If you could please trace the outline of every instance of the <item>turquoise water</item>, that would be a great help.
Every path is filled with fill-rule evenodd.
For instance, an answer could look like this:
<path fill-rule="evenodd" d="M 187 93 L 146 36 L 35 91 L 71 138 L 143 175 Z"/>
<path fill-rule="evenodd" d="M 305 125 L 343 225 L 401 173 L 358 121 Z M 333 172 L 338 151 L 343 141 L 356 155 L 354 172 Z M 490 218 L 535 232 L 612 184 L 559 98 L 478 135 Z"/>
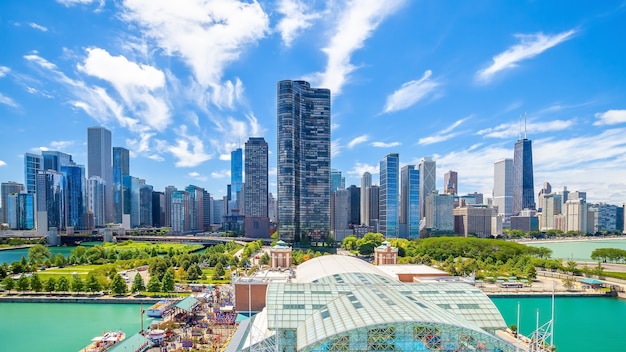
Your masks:
<path fill-rule="evenodd" d="M 4 263 L 8 263 L 10 264 L 16 261 L 20 261 L 23 256 L 28 260 L 28 248 L 22 248 L 20 249 L 16 249 L 4 250 L 0 251 L 0 264 Z M 69 257 L 70 253 L 76 247 L 48 247 L 53 255 L 60 254 L 64 255 L 65 257 Z"/>
<path fill-rule="evenodd" d="M 92 338 L 101 335 L 104 331 L 121 330 L 129 336 L 139 332 L 141 328 L 140 313 L 140 305 L 134 304 L 85 304 L 63 303 L 0 303 L 0 351 L 32 351 L 65 352 L 77 351 L 89 344 Z M 143 325 L 147 327 L 152 320 L 145 320 Z"/>
<path fill-rule="evenodd" d="M 555 299 L 555 315 L 554 342 L 559 352 L 596 351 L 626 351 L 626 343 L 623 334 L 623 324 L 626 317 L 626 300 L 614 298 L 599 297 L 581 298 L 560 297 Z M 518 301 L 520 305 L 520 332 L 528 336 L 536 329 L 536 322 L 537 310 L 539 310 L 539 326 L 550 320 L 551 312 L 550 297 L 544 298 L 492 298 L 508 325 L 516 324 Z"/>
<path fill-rule="evenodd" d="M 602 248 L 614 248 L 626 250 L 626 239 L 613 239 L 611 240 L 605 240 L 569 241 L 550 243 L 535 242 L 531 243 L 523 243 L 525 244 L 538 247 L 545 247 L 553 251 L 552 258 L 556 259 L 560 258 L 561 259 L 567 260 L 571 259 L 581 261 L 591 261 L 591 254 L 595 249 Z"/>
<path fill-rule="evenodd" d="M 80 304 L 58 303 L 0 303 L 0 351 L 37 351 L 58 352 L 77 351 L 88 344 L 92 337 L 100 335 L 105 331 L 121 329 L 130 335 L 140 330 L 140 306 L 136 304 Z M 596 351 L 626 351 L 623 335 L 623 323 L 626 316 L 626 300 L 594 297 L 596 298 L 556 298 L 554 340 L 559 352 Z M 535 329 L 536 313 L 539 308 L 541 325 L 550 319 L 550 298 L 494 298 L 493 301 L 500 310 L 508 325 L 517 323 L 517 304 L 520 303 L 521 318 L 520 331 L 528 335 Z M 151 320 L 144 319 L 144 327 L 148 326 Z"/>

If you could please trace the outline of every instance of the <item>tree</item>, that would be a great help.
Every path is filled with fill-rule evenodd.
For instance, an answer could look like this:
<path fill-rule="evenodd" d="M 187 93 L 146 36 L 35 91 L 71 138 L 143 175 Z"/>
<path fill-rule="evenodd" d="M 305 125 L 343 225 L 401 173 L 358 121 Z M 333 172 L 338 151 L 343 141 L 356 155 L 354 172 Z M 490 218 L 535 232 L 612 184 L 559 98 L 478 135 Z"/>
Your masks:
<path fill-rule="evenodd" d="M 165 292 L 170 292 L 174 291 L 175 282 L 173 274 L 169 271 L 166 271 L 165 275 L 163 276 L 162 285 L 162 291 Z"/>
<path fill-rule="evenodd" d="M 50 277 L 45 283 L 44 287 L 46 292 L 52 293 L 56 288 L 56 280 L 52 277 Z"/>
<path fill-rule="evenodd" d="M 99 281 L 95 274 L 91 273 L 90 272 L 87 276 L 86 283 L 85 285 L 87 290 L 88 291 L 92 293 L 98 292 L 102 290 L 102 286 Z"/>
<path fill-rule="evenodd" d="M 357 247 L 357 240 L 358 240 L 356 236 L 348 236 L 344 238 L 342 242 L 342 247 L 346 249 L 347 250 L 355 250 Z"/>
<path fill-rule="evenodd" d="M 137 273 L 134 278 L 133 283 L 131 287 L 131 292 L 135 293 L 136 292 L 145 291 L 145 285 L 142 277 L 140 273 Z"/>
<path fill-rule="evenodd" d="M 31 276 L 30 282 L 31 288 L 31 289 L 36 292 L 41 292 L 43 288 L 43 284 L 39 276 L 35 273 Z"/>
<path fill-rule="evenodd" d="M 74 274 L 72 277 L 71 287 L 73 292 L 79 292 L 83 291 L 84 287 L 84 283 L 82 279 L 78 274 Z"/>
<path fill-rule="evenodd" d="M 63 267 L 67 264 L 66 258 L 61 254 L 59 252 L 54 258 L 54 262 L 55 266 L 62 268 Z"/>
<path fill-rule="evenodd" d="M 31 263 L 38 264 L 42 263 L 44 260 L 50 258 L 52 254 L 51 253 L 48 247 L 45 246 L 40 244 L 37 244 L 29 248 L 29 258 Z"/>
<path fill-rule="evenodd" d="M 126 293 L 127 291 L 127 286 L 125 282 L 122 277 L 118 274 L 116 274 L 113 278 L 111 284 L 111 291 L 117 295 L 122 295 Z"/>
<path fill-rule="evenodd" d="M 23 291 L 21 292 L 28 290 L 30 286 L 29 278 L 23 274 L 22 274 L 18 280 L 17 281 L 17 286 L 18 290 Z"/>
<path fill-rule="evenodd" d="M 265 251 L 261 257 L 260 256 L 259 263 L 261 265 L 268 265 L 270 261 L 270 257 L 268 253 L 266 252 Z"/>
<path fill-rule="evenodd" d="M 56 283 L 55 290 L 59 292 L 68 292 L 69 290 L 69 281 L 66 276 L 61 276 Z"/>
<path fill-rule="evenodd" d="M 225 272 L 223 265 L 220 263 L 218 263 L 215 267 L 215 273 L 220 277 L 224 276 Z"/>
<path fill-rule="evenodd" d="M 2 284 L 4 285 L 4 288 L 10 292 L 15 286 L 15 282 L 13 278 L 9 276 L 7 276 L 2 280 Z"/>
<path fill-rule="evenodd" d="M 158 278 L 157 276 L 151 276 L 148 282 L 147 287 L 147 291 L 150 292 L 159 292 L 161 289 L 161 283 Z"/>
<path fill-rule="evenodd" d="M 569 291 L 570 290 L 575 287 L 575 279 L 569 276 L 561 280 L 565 289 Z"/>

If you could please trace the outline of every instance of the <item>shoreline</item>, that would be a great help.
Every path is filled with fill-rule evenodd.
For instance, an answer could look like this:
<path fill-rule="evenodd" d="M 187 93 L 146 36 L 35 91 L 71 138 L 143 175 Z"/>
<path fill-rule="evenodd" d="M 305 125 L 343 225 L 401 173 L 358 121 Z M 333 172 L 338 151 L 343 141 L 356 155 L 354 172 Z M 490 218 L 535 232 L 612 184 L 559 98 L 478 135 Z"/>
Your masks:
<path fill-rule="evenodd" d="M 616 240 L 621 241 L 623 240 L 626 241 L 626 236 L 597 237 L 588 236 L 590 237 L 573 237 L 571 238 L 563 237 L 556 239 L 523 239 L 509 240 L 509 241 L 518 243 L 523 244 L 551 243 L 583 242 L 608 241 Z"/>
<path fill-rule="evenodd" d="M 0 295 L 0 303 L 4 302 L 11 303 L 91 303 L 114 304 L 153 304 L 167 298 L 161 297 L 125 297 L 103 296 L 81 296 L 61 295 L 57 296 L 29 294 L 12 293 Z"/>

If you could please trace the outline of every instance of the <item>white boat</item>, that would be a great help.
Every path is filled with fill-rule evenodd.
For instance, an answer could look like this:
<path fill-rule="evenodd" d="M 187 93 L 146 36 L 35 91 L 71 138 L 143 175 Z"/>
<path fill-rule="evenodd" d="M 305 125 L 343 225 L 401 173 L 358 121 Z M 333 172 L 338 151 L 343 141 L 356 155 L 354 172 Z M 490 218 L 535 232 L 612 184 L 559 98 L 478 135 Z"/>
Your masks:
<path fill-rule="evenodd" d="M 111 332 L 106 332 L 99 336 L 94 337 L 89 345 L 79 351 L 80 352 L 102 352 L 106 351 L 116 344 L 124 340 L 126 336 L 123 331 L 113 331 Z"/>

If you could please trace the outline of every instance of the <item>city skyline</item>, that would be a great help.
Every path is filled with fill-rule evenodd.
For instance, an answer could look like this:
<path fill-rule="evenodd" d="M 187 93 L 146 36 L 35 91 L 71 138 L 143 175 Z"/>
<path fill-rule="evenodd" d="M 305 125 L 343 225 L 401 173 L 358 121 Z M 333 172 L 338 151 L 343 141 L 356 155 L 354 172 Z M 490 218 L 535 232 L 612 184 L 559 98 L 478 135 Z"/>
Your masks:
<path fill-rule="evenodd" d="M 626 107 L 621 99 L 626 91 L 623 36 L 625 7 L 621 1 L 608 1 L 583 7 L 561 2 L 547 3 L 525 2 L 509 4 L 489 0 L 476 5 L 445 2 L 426 4 L 398 0 L 355 3 L 287 1 L 224 2 L 221 12 L 201 0 L 182 5 L 156 1 L 60 1 L 34 5 L 27 1 L 0 4 L 4 20 L 0 26 L 5 49 L 0 54 L 0 111 L 3 117 L 0 181 L 24 183 L 24 153 L 40 154 L 43 149 L 71 154 L 77 164 L 87 166 L 86 127 L 103 126 L 112 131 L 112 145 L 130 150 L 131 173 L 162 191 L 167 186 L 198 185 L 217 197 L 224 196 L 230 177 L 230 153 L 251 137 L 264 137 L 269 147 L 270 192 L 276 194 L 276 136 L 275 85 L 279 80 L 307 79 L 313 86 L 332 90 L 332 168 L 342 171 L 346 186 L 359 185 L 363 171 L 371 172 L 374 184 L 379 184 L 377 162 L 389 153 L 400 153 L 400 166 L 418 164 L 423 157 L 432 157 L 437 167 L 437 190 L 444 191 L 443 176 L 449 169 L 458 172 L 458 194 L 480 192 L 489 197 L 493 188 L 493 162 L 513 156 L 513 147 L 521 132 L 519 116 L 528 114 L 528 138 L 533 140 L 535 196 L 546 180 L 555 187 L 588 192 L 590 202 L 623 203 L 626 199 L 626 169 L 623 165 Z M 179 28 L 194 29 L 184 33 Z"/>

